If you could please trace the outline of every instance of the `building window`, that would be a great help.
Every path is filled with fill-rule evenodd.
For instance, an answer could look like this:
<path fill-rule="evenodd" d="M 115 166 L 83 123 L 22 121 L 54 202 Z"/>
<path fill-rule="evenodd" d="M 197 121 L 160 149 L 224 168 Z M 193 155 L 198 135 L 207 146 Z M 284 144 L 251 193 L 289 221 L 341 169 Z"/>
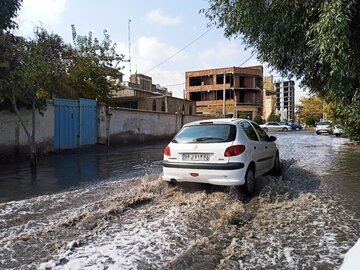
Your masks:
<path fill-rule="evenodd" d="M 189 80 L 189 86 L 201 86 L 201 77 L 190 77 Z"/>
<path fill-rule="evenodd" d="M 201 92 L 191 92 L 190 95 L 190 100 L 195 101 L 201 101 Z"/>
<path fill-rule="evenodd" d="M 165 103 L 163 100 L 161 106 L 161 111 L 164 111 L 165 113 Z"/>
<path fill-rule="evenodd" d="M 204 76 L 203 79 L 204 85 L 213 85 L 213 76 Z"/>
<path fill-rule="evenodd" d="M 156 102 L 154 99 L 152 105 L 152 110 L 155 111 L 157 110 L 156 106 Z"/>
<path fill-rule="evenodd" d="M 240 87 L 245 87 L 245 78 L 241 76 L 240 77 Z"/>
<path fill-rule="evenodd" d="M 192 105 L 190 105 L 189 108 L 189 115 L 192 115 Z"/>
<path fill-rule="evenodd" d="M 216 76 L 216 84 L 223 84 L 224 82 L 224 75 L 223 74 L 219 74 L 217 75 Z"/>

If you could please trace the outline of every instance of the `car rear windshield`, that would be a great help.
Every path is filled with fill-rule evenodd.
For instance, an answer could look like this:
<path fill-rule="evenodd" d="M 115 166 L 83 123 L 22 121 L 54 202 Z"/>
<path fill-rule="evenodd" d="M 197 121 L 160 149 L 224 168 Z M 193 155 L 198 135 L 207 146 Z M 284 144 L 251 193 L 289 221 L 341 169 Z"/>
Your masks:
<path fill-rule="evenodd" d="M 317 123 L 317 125 L 328 125 L 331 123 L 327 122 L 321 122 Z"/>
<path fill-rule="evenodd" d="M 175 137 L 172 142 L 175 143 L 212 143 L 227 142 L 235 140 L 236 134 L 236 126 L 229 124 L 208 124 L 204 125 L 196 125 L 184 127 Z"/>

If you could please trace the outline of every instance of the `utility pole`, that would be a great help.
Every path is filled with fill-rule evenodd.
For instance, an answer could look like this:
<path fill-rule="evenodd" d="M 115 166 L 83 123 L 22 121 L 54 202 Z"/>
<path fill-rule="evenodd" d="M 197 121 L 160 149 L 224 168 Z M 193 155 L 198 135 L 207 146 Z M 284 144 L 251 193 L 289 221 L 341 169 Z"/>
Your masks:
<path fill-rule="evenodd" d="M 225 119 L 226 115 L 226 106 L 225 108 L 226 103 L 225 105 L 226 99 L 226 72 L 224 72 L 223 85 L 224 83 L 223 96 L 223 116 Z"/>
<path fill-rule="evenodd" d="M 280 114 L 281 112 L 280 120 L 283 121 L 284 119 L 284 86 L 283 77 L 281 77 L 280 90 Z"/>
<path fill-rule="evenodd" d="M 128 19 L 128 37 L 129 53 L 129 76 L 131 76 L 131 47 L 130 32 L 130 27 L 131 19 Z"/>

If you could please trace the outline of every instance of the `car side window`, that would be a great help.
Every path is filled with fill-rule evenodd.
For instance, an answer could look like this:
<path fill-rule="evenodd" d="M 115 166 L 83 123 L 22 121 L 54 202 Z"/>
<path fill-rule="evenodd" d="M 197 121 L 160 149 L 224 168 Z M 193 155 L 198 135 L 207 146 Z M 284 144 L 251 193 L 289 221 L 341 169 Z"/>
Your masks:
<path fill-rule="evenodd" d="M 259 136 L 261 141 L 265 141 L 269 142 L 270 140 L 270 139 L 266 132 L 259 126 L 255 123 L 252 123 L 252 124 Z"/>
<path fill-rule="evenodd" d="M 240 123 L 241 126 L 245 132 L 247 136 L 250 140 L 257 141 L 259 140 L 257 135 L 255 131 L 249 122 L 245 121 Z"/>

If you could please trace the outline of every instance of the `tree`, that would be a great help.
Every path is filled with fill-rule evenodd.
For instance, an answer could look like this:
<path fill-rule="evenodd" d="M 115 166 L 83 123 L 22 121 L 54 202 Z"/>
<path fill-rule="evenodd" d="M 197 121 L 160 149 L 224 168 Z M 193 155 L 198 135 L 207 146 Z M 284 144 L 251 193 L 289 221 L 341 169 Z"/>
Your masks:
<path fill-rule="evenodd" d="M 305 118 L 305 124 L 308 126 L 315 126 L 316 121 L 314 117 L 310 116 L 309 116 Z"/>
<path fill-rule="evenodd" d="M 35 118 L 36 109 L 40 112 L 46 105 L 46 100 L 53 91 L 53 87 L 61 84 L 65 77 L 66 71 L 65 63 L 60 56 L 65 48 L 62 39 L 56 35 L 49 35 L 45 30 L 37 29 L 33 40 L 29 40 L 6 33 L 0 35 L 0 105 L 15 112 L 27 136 L 30 153 L 30 160 L 32 165 L 36 165 Z M 31 109 L 31 114 L 32 124 L 30 129 L 26 126 L 25 122 L 20 113 L 21 108 Z"/>
<path fill-rule="evenodd" d="M 13 29 L 17 27 L 17 23 L 12 19 L 17 16 L 17 13 L 21 6 L 21 4 L 22 0 L 0 0 L 0 32 L 2 32 L 5 30 L 9 29 Z"/>
<path fill-rule="evenodd" d="M 324 114 L 324 101 L 318 97 L 311 97 L 309 98 L 302 98 L 300 99 L 301 107 L 299 111 L 300 119 L 301 121 L 305 121 L 305 119 L 312 118 L 314 118 L 316 122 L 323 118 Z"/>
<path fill-rule="evenodd" d="M 74 47 L 74 55 L 68 73 L 68 78 L 69 84 L 72 90 L 71 95 L 73 97 L 82 97 L 94 99 L 97 99 L 104 102 L 108 102 L 112 96 L 112 94 L 122 88 L 116 79 L 121 75 L 121 69 L 124 67 L 119 65 L 124 60 L 124 55 L 119 55 L 116 51 L 116 44 L 113 44 L 106 30 L 104 32 L 104 40 L 100 42 L 98 39 L 93 37 L 91 32 L 86 36 L 81 36 L 77 34 L 74 25 L 72 25 L 72 31 Z"/>
<path fill-rule="evenodd" d="M 261 116 L 260 115 L 256 115 L 254 119 L 254 123 L 255 122 L 258 124 L 263 124 L 263 120 Z"/>
<path fill-rule="evenodd" d="M 281 120 L 279 115 L 270 114 L 267 120 L 269 122 L 280 122 L 280 120 Z"/>
<path fill-rule="evenodd" d="M 203 10 L 206 16 L 219 27 L 224 28 L 225 37 L 242 37 L 246 45 L 256 51 L 260 61 L 266 62 L 285 76 L 289 77 L 294 76 L 298 79 L 312 91 L 329 102 L 336 104 L 336 115 L 344 120 L 355 131 L 356 137 L 360 138 L 360 75 L 360 23 L 360 0 L 333 0 L 303 1 L 297 0 L 291 1 L 275 0 L 271 1 L 265 0 L 254 1 L 242 0 L 209 0 L 210 6 L 207 10 Z"/>

